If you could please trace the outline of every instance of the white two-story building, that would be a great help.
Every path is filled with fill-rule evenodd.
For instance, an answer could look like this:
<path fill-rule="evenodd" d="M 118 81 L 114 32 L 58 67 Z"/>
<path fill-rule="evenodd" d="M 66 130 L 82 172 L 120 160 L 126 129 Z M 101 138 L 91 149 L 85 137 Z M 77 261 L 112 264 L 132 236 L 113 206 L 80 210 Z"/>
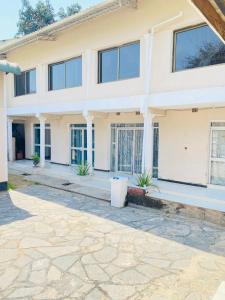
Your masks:
<path fill-rule="evenodd" d="M 225 45 L 187 0 L 146 0 L 130 1 L 108 0 L 87 10 L 46 27 L 39 31 L 7 43 L 0 45 L 0 54 L 19 64 L 24 72 L 20 75 L 5 74 L 7 90 L 5 97 L 7 102 L 9 159 L 30 159 L 34 153 L 39 153 L 41 160 L 41 168 L 45 166 L 46 159 L 52 163 L 67 165 L 77 165 L 86 161 L 96 170 L 120 172 L 134 174 L 148 171 L 160 179 L 203 186 L 214 185 L 225 186 Z"/>

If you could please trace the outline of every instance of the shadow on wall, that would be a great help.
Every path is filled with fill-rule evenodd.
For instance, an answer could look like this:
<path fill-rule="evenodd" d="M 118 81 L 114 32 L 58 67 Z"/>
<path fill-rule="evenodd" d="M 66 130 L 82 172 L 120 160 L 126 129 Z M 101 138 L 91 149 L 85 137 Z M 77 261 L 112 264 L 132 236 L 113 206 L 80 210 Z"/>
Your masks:
<path fill-rule="evenodd" d="M 0 226 L 12 223 L 16 221 L 18 221 L 26 219 L 32 217 L 32 215 L 28 212 L 15 206 L 11 199 L 10 194 L 7 192 L 0 192 Z"/>

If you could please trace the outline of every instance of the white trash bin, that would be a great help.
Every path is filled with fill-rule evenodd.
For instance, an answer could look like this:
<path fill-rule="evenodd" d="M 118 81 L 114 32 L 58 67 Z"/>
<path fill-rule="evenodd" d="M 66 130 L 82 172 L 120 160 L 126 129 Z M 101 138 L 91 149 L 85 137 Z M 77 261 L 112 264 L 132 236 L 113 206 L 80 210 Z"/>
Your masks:
<path fill-rule="evenodd" d="M 128 183 L 128 178 L 124 177 L 116 176 L 110 179 L 111 183 L 111 206 L 118 207 L 116 208 L 120 208 L 124 207 L 126 199 Z"/>

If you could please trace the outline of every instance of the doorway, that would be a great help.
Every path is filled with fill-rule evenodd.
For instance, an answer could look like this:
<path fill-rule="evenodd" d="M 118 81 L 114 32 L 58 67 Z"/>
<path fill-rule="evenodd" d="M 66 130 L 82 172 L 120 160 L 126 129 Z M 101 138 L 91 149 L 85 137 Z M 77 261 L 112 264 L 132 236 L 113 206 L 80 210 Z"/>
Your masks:
<path fill-rule="evenodd" d="M 50 124 L 46 124 L 45 127 L 45 159 L 47 160 L 51 160 L 51 128 Z M 40 124 L 34 124 L 34 153 L 39 155 L 40 157 Z"/>
<path fill-rule="evenodd" d="M 143 124 L 112 124 L 112 131 L 111 154 L 111 171 L 122 172 L 132 174 L 140 174 L 142 170 L 142 159 L 143 137 Z"/>
<path fill-rule="evenodd" d="M 86 124 L 73 124 L 70 126 L 71 144 L 71 165 L 79 165 L 87 162 L 87 128 Z M 94 125 L 94 123 L 93 125 L 92 134 L 92 163 L 94 167 L 95 153 L 94 154 L 95 143 Z"/>
<path fill-rule="evenodd" d="M 12 137 L 14 138 L 15 142 L 15 146 L 13 146 L 14 150 L 13 148 L 14 156 L 15 160 L 20 160 L 25 159 L 25 127 L 23 123 L 13 123 L 12 126 Z"/>

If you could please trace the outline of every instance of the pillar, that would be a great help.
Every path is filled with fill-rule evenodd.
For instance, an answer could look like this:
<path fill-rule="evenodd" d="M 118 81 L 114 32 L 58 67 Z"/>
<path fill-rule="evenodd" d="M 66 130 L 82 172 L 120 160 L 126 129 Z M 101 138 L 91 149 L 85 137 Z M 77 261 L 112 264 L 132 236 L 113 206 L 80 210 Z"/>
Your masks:
<path fill-rule="evenodd" d="M 144 126 L 143 143 L 142 162 L 142 172 L 146 172 L 151 174 L 152 176 L 153 162 L 153 133 L 153 120 L 154 116 L 148 108 L 145 108 L 143 112 L 142 110 L 144 121 Z"/>
<path fill-rule="evenodd" d="M 45 126 L 46 118 L 44 116 L 40 115 L 38 117 L 40 124 L 40 167 L 43 168 L 45 167 Z"/>
<path fill-rule="evenodd" d="M 13 151 L 13 141 L 12 130 L 12 126 L 13 120 L 9 118 L 8 118 L 7 122 L 7 126 L 8 140 L 8 159 L 11 163 L 13 160 L 13 156 L 14 158 Z"/>
<path fill-rule="evenodd" d="M 90 173 L 94 172 L 93 171 L 92 156 L 92 151 L 93 139 L 92 134 L 93 126 L 93 122 L 94 116 L 87 112 L 84 112 L 83 115 L 85 117 L 87 125 L 87 162 L 90 168 Z"/>

